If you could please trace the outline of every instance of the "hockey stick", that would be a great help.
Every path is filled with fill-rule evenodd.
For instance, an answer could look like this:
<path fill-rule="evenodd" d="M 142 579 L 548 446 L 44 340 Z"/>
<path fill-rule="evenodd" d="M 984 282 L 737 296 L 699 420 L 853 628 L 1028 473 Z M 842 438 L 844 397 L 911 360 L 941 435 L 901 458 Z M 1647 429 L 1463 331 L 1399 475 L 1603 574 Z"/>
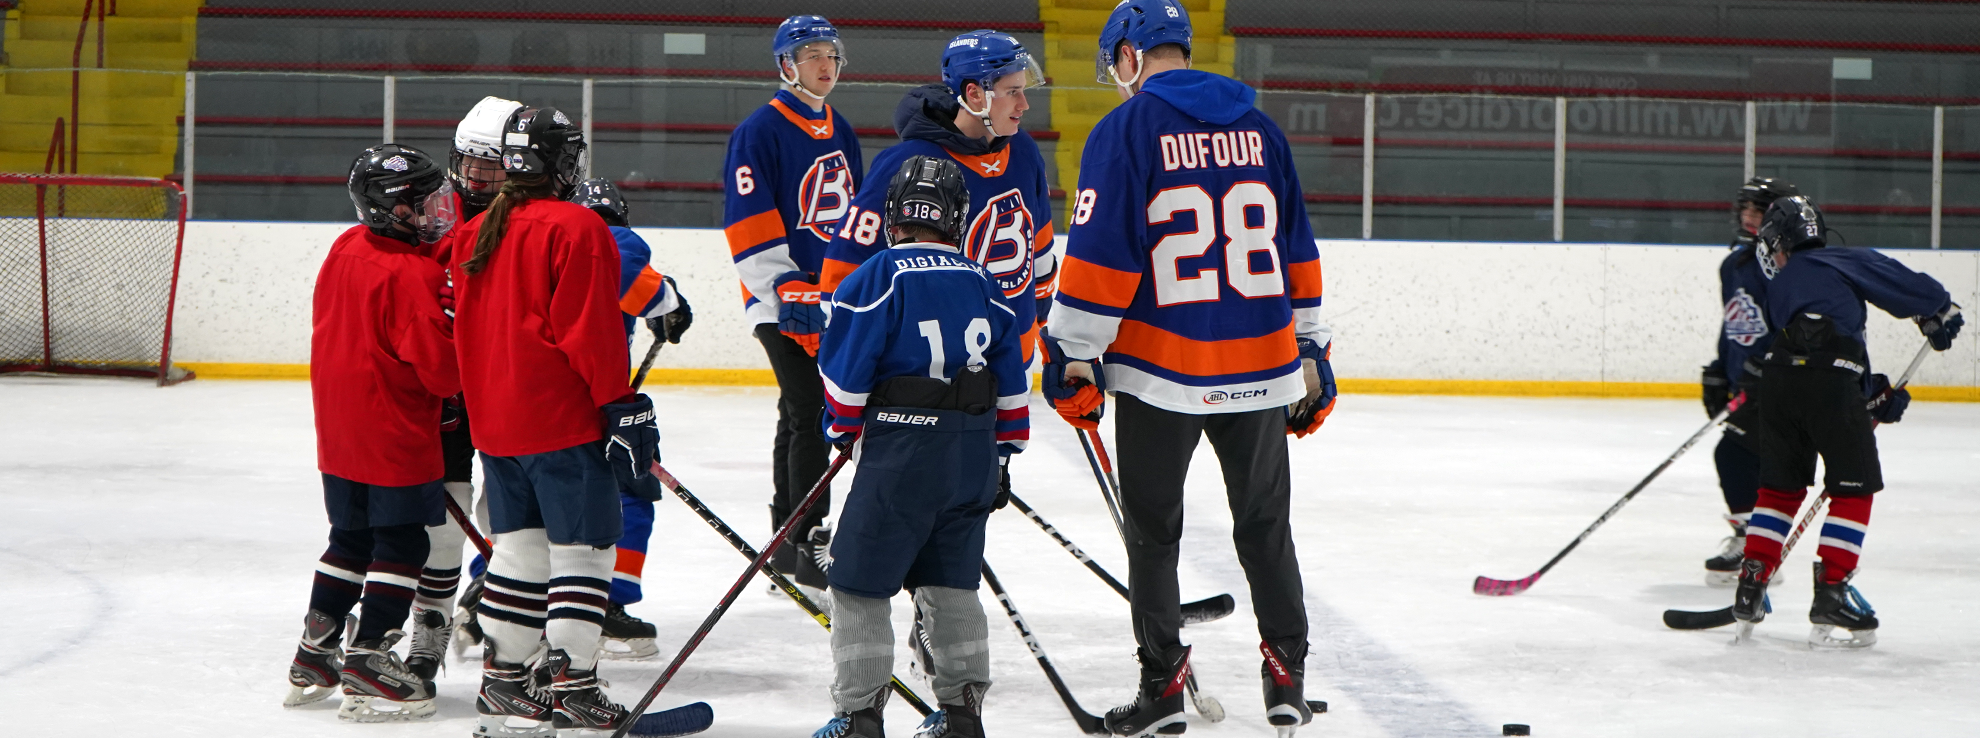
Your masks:
<path fill-rule="evenodd" d="M 1100 483 L 1100 492 L 1106 502 L 1125 547 L 1127 541 L 1119 499 L 1120 489 L 1112 464 L 1101 437 L 1097 430 L 1077 429 L 1096 478 Z M 1185 684 L 1193 707 L 1203 716 L 1212 723 L 1222 722 L 1226 716 L 1223 706 L 1215 697 L 1201 692 L 1198 687 L 1194 672 L 1185 675 Z M 1228 594 L 1218 596 L 1228 600 L 1232 599 Z M 1234 599 L 1230 607 L 1234 610 Z"/>
<path fill-rule="evenodd" d="M 652 468 L 662 485 L 669 489 L 741 554 L 752 561 L 758 558 L 759 552 L 707 507 L 681 483 L 656 462 Z M 794 602 L 829 632 L 832 628 L 830 617 L 783 574 L 766 562 L 761 571 Z M 892 677 L 889 685 L 892 690 L 924 717 L 933 710 L 897 677 Z"/>
<path fill-rule="evenodd" d="M 1514 580 L 1503 580 L 1480 576 L 1476 577 L 1473 588 L 1474 594 L 1490 596 L 1508 596 L 1518 594 L 1527 590 L 1643 490 L 1709 432 L 1721 424 L 1747 401 L 1746 394 L 1742 392 L 1639 482 L 1586 528 L 1572 541 L 1537 571 L 1526 577 Z"/>
<path fill-rule="evenodd" d="M 1065 550 L 1084 565 L 1124 599 L 1129 599 L 1129 590 L 1081 549 L 1048 523 L 1030 506 L 1014 494 L 1009 499 L 1017 508 L 1062 546 Z M 1185 625 L 1216 621 L 1234 612 L 1234 600 L 1230 594 L 1221 594 L 1210 598 L 1181 604 L 1182 620 Z"/>
<path fill-rule="evenodd" d="M 1078 728 L 1087 735 L 1111 735 L 1103 719 L 1085 711 L 1077 702 L 1048 658 L 1037 639 L 986 561 L 981 568 L 982 576 L 1003 606 L 1008 617 L 1022 639 L 1029 648 L 1054 689 L 1066 707 Z"/>
<path fill-rule="evenodd" d="M 669 338 L 664 327 L 664 319 L 662 319 L 662 329 L 652 331 L 654 339 L 636 373 L 635 377 L 630 386 L 632 392 L 637 393 L 651 369 L 661 345 L 668 342 Z"/>
<path fill-rule="evenodd" d="M 1736 622 L 1730 607 L 1712 611 L 1690 611 L 1671 609 L 1664 612 L 1663 619 L 1668 628 L 1683 630 L 1697 630 L 1721 627 Z M 1804 513 L 1795 529 L 1784 543 L 1780 558 L 1784 562 L 1798 539 L 1811 523 L 1816 511 L 1829 497 L 1826 488 Z M 1869 402 L 1872 407 L 1882 402 L 1897 390 L 1906 386 L 1932 348 L 1928 342 L 1919 349 L 1896 385 Z M 1751 627 L 1742 627 L 1738 640 L 1744 640 Z M 1770 583 L 1773 577 L 1778 575 L 1779 566 L 1769 577 Z"/>
<path fill-rule="evenodd" d="M 476 549 L 485 560 L 492 561 L 492 548 L 485 538 L 480 534 L 467 515 L 453 498 L 452 494 L 443 491 L 443 496 L 448 513 L 463 530 Z"/>
<path fill-rule="evenodd" d="M 787 540 L 797 525 L 829 487 L 832 480 L 853 454 L 849 449 L 841 452 L 803 500 L 793 511 L 786 522 L 776 535 L 754 559 L 678 652 L 672 661 L 631 710 L 634 715 L 642 714 L 669 682 L 688 658 L 732 605 L 757 572 L 766 565 L 772 552 Z M 611 734 L 611 738 L 624 738 L 635 725 L 629 720 Z"/>

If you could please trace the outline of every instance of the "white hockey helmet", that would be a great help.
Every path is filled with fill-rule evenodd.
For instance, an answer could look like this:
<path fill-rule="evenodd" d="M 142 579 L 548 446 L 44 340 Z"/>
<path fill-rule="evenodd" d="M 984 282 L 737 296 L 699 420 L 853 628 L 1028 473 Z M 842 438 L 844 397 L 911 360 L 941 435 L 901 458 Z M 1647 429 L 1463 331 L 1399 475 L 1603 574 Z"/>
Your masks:
<path fill-rule="evenodd" d="M 466 155 L 489 159 L 499 159 L 504 125 L 514 112 L 524 106 L 520 102 L 489 96 L 480 100 L 458 124 L 453 141 L 453 147 L 456 152 Z"/>

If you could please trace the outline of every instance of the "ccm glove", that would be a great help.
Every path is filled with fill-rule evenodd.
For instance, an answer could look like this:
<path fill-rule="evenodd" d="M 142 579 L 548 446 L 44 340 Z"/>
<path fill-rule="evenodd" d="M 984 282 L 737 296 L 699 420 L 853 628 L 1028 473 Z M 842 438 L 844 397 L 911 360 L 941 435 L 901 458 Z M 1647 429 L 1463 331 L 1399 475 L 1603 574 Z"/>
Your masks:
<path fill-rule="evenodd" d="M 1057 341 L 1041 332 L 1041 341 L 1046 351 L 1042 390 L 1057 412 L 1070 424 L 1082 430 L 1096 430 L 1104 411 L 1104 394 L 1105 384 L 1103 368 L 1099 361 L 1074 361 L 1067 358 Z"/>
<path fill-rule="evenodd" d="M 649 470 L 658 461 L 660 436 L 657 425 L 657 416 L 650 398 L 642 394 L 634 394 L 601 407 L 606 459 L 623 489 L 641 499 L 658 500 L 662 495 L 657 479 Z"/>
<path fill-rule="evenodd" d="M 1887 376 L 1882 374 L 1873 374 L 1870 379 L 1871 399 L 1868 406 L 1871 415 L 1878 423 L 1889 424 L 1899 423 L 1912 398 L 1907 389 L 1892 386 Z"/>
<path fill-rule="evenodd" d="M 1298 343 L 1303 376 L 1307 387 L 1307 395 L 1298 402 L 1288 407 L 1287 433 L 1301 439 L 1318 430 L 1334 409 L 1338 392 L 1330 362 L 1331 344 L 1323 348 L 1309 339 L 1300 339 Z"/>
<path fill-rule="evenodd" d="M 1703 403 L 1708 416 L 1715 417 L 1730 403 L 1730 382 L 1725 372 L 1723 360 L 1717 360 L 1702 369 L 1701 382 Z"/>
<path fill-rule="evenodd" d="M 661 316 L 648 319 L 649 327 L 656 335 L 673 344 L 678 344 L 680 339 L 693 323 L 693 313 L 686 297 L 679 290 L 672 276 L 664 276 L 663 280 L 676 297 L 679 305 L 675 310 Z"/>
<path fill-rule="evenodd" d="M 820 289 L 817 283 L 817 275 L 794 271 L 779 276 L 774 282 L 779 302 L 779 331 L 799 344 L 813 357 L 817 354 L 820 336 L 826 325 L 826 318 L 820 303 Z"/>
<path fill-rule="evenodd" d="M 1965 321 L 1958 304 L 1949 302 L 1947 306 L 1935 315 L 1918 318 L 1917 322 L 1922 334 L 1927 337 L 1932 348 L 1936 351 L 1945 351 L 1949 349 L 1953 340 L 1958 334 Z"/>

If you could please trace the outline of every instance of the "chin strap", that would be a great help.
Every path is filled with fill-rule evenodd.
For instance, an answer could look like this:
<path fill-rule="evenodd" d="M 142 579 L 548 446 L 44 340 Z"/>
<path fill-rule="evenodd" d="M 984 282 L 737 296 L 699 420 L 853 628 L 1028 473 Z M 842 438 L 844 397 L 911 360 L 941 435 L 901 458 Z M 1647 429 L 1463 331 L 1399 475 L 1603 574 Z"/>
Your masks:
<path fill-rule="evenodd" d="M 956 101 L 961 110 L 974 116 L 981 120 L 986 130 L 987 140 L 994 141 L 998 136 L 991 117 L 989 101 L 992 93 L 985 89 L 986 99 L 986 107 L 980 111 L 970 108 L 962 95 L 955 96 Z"/>
<path fill-rule="evenodd" d="M 812 93 L 801 84 L 801 79 L 794 75 L 786 77 L 784 71 L 784 63 L 780 58 L 779 63 L 779 79 L 795 92 L 820 102 L 825 101 L 825 97 Z M 791 68 L 795 69 L 794 63 Z"/>
<path fill-rule="evenodd" d="M 1126 89 L 1130 95 L 1139 94 L 1134 88 L 1146 68 L 1143 59 L 1143 52 L 1139 49 L 1135 49 L 1134 53 L 1137 64 L 1137 72 L 1134 78 L 1124 81 L 1120 79 L 1114 65 L 1108 65 L 1108 73 L 1118 87 Z"/>

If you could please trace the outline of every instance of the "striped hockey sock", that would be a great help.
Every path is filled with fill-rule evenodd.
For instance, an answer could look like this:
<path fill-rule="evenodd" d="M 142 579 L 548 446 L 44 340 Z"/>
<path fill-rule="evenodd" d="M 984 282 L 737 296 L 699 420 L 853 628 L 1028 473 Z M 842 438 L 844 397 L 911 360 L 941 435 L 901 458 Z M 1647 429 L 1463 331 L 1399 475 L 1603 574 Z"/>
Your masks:
<path fill-rule="evenodd" d="M 438 610 L 445 612 L 450 608 L 458 587 L 461 570 L 459 566 L 449 569 L 437 569 L 426 567 L 421 570 L 415 602 L 420 608 Z"/>
<path fill-rule="evenodd" d="M 310 609 L 321 611 L 335 620 L 335 631 L 341 635 L 344 617 L 355 608 L 363 593 L 366 571 L 370 564 L 369 558 L 354 558 L 338 554 L 335 544 L 320 559 L 315 572 L 309 604 Z M 338 638 L 332 637 L 331 642 L 336 642 Z"/>
<path fill-rule="evenodd" d="M 1874 495 L 1833 498 L 1822 528 L 1818 553 L 1823 563 L 1823 577 L 1826 584 L 1841 582 L 1856 569 L 1867 530 Z"/>
<path fill-rule="evenodd" d="M 596 656 L 608 601 L 608 588 L 616 557 L 615 549 L 576 545 L 553 544 L 549 547 L 552 576 L 549 588 L 549 606 L 546 634 L 552 648 L 564 650 L 570 657 L 573 669 L 590 670 L 596 668 Z"/>
<path fill-rule="evenodd" d="M 373 561 L 366 575 L 361 613 L 356 640 L 365 641 L 381 638 L 389 631 L 403 628 L 414 600 L 420 566 L 415 564 L 381 561 Z"/>
<path fill-rule="evenodd" d="M 426 528 L 430 550 L 421 573 L 418 592 L 415 602 L 418 607 L 446 612 L 450 610 L 458 587 L 466 532 L 450 517 L 440 525 Z M 460 482 L 448 482 L 443 485 L 447 493 L 464 509 L 469 509 L 472 503 L 472 485 Z"/>
<path fill-rule="evenodd" d="M 544 529 L 536 528 L 495 535 L 495 557 L 488 570 L 484 593 L 477 610 L 479 621 L 491 645 L 496 649 L 496 661 L 510 664 L 521 663 L 536 651 L 545 625 L 549 574 L 548 543 Z"/>
<path fill-rule="evenodd" d="M 1759 491 L 1757 503 L 1748 521 L 1745 556 L 1761 561 L 1766 565 L 1765 573 L 1770 575 L 1781 562 L 1782 546 L 1793 528 L 1798 511 L 1807 494 L 1806 488 L 1785 491 L 1762 487 Z"/>

